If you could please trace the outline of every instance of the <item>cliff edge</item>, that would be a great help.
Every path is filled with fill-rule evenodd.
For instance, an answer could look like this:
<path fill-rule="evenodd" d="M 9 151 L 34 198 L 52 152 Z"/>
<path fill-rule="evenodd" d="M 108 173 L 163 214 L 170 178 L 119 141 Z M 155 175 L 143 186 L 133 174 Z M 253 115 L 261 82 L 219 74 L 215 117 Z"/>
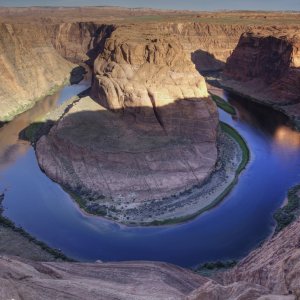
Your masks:
<path fill-rule="evenodd" d="M 236 48 L 227 61 L 222 82 L 223 85 L 254 100 L 273 107 L 285 113 L 299 128 L 300 110 L 300 37 L 297 29 L 292 27 L 284 30 L 273 28 L 268 30 L 247 32 L 242 35 Z"/>

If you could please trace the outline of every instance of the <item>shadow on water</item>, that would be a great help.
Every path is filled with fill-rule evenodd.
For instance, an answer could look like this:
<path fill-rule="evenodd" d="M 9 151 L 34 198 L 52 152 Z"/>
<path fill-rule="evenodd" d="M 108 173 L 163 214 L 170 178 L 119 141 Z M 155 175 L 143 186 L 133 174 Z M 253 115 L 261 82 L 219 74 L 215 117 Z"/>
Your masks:
<path fill-rule="evenodd" d="M 27 140 L 22 139 L 23 131 L 31 124 L 43 117 L 48 113 L 76 94 L 81 93 L 89 87 L 90 77 L 90 73 L 84 71 L 82 67 L 77 67 L 72 70 L 73 74 L 71 78 L 79 80 L 83 77 L 83 81 L 78 84 L 65 87 L 51 95 L 45 97 L 34 105 L 34 107 L 18 115 L 11 121 L 4 124 L 0 129 L 0 170 L 9 166 L 28 151 L 30 145 Z"/>

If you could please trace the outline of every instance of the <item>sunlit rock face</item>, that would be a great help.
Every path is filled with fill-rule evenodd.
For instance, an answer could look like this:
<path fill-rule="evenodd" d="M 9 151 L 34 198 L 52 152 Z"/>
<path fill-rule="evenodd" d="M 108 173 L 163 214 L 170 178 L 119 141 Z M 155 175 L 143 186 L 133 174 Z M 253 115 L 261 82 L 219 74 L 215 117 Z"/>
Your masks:
<path fill-rule="evenodd" d="M 33 105 L 38 98 L 48 93 L 54 87 L 63 83 L 64 80 L 68 78 L 73 65 L 60 56 L 58 52 L 53 47 L 45 32 L 44 27 L 40 24 L 8 24 L 0 23 L 0 85 L 0 103 L 1 107 L 0 116 L 0 121 L 12 119 L 15 115 L 24 111 Z"/>
<path fill-rule="evenodd" d="M 173 102 L 178 99 L 195 98 L 203 98 L 208 96 L 204 79 L 199 75 L 190 59 L 186 56 L 178 39 L 165 35 L 155 35 L 142 28 L 129 27 L 119 28 L 112 33 L 111 37 L 106 40 L 103 52 L 97 58 L 94 63 L 95 78 L 92 89 L 92 95 L 104 106 L 110 109 L 131 109 L 142 107 L 162 106 Z"/>
<path fill-rule="evenodd" d="M 263 103 L 273 106 L 287 114 L 297 125 L 300 114 L 300 66 L 299 62 L 300 52 L 300 37 L 296 28 L 290 28 L 280 29 L 275 27 L 259 31 L 254 31 L 243 34 L 241 37 L 238 45 L 231 56 L 227 61 L 224 73 L 224 79 L 223 84 L 242 94 L 243 94 Z"/>

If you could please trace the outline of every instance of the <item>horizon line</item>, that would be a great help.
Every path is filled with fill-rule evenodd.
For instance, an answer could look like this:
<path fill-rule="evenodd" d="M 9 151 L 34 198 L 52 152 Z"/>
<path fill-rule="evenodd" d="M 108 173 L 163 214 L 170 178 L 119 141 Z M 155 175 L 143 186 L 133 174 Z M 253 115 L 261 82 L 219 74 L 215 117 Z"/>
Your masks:
<path fill-rule="evenodd" d="M 138 7 L 133 7 L 114 5 L 81 5 L 75 6 L 61 5 L 57 5 L 53 4 L 55 5 L 47 5 L 43 6 L 43 5 L 22 6 L 4 5 L 0 5 L 0 9 L 5 8 L 14 8 L 18 9 L 31 8 L 45 8 L 43 9 L 52 8 L 94 8 L 118 8 L 132 10 L 141 10 L 143 9 L 157 11 L 168 11 L 191 12 L 268 12 L 293 12 L 300 13 L 300 10 L 291 9 L 285 10 L 275 10 L 269 9 L 271 10 L 255 9 L 257 10 L 249 9 L 219 9 L 203 10 L 181 9 L 164 8 L 142 7 L 144 6 Z"/>

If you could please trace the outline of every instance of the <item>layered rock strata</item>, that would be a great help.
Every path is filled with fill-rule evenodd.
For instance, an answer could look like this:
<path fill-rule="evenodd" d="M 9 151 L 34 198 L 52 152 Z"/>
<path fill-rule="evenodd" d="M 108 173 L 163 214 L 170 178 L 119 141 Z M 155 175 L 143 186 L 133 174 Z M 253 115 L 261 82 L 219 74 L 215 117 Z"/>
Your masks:
<path fill-rule="evenodd" d="M 222 84 L 241 94 L 245 95 L 252 99 L 271 106 L 282 111 L 290 117 L 299 126 L 300 112 L 300 53 L 299 49 L 300 45 L 300 37 L 296 29 L 291 28 L 285 31 L 267 30 L 260 32 L 255 31 L 243 34 L 240 39 L 239 43 L 232 55 L 228 60 L 225 69 Z"/>
<path fill-rule="evenodd" d="M 48 93 L 67 79 L 74 65 L 62 58 L 52 45 L 46 34 L 42 24 L 9 24 L 1 23 L 0 26 L 0 83 L 0 102 L 1 106 L 0 121 L 6 121 L 11 119 L 17 114 L 31 107 L 38 98 Z"/>
<path fill-rule="evenodd" d="M 263 246 L 253 251 L 235 267 L 223 276 L 226 284 L 238 281 L 244 281 L 250 283 L 258 284 L 266 287 L 275 294 L 290 295 L 288 294 L 294 295 L 297 300 L 300 296 L 300 285 L 299 281 L 300 275 L 300 252 L 299 248 L 300 242 L 300 220 L 299 218 L 293 223 L 265 243 Z"/>
<path fill-rule="evenodd" d="M 137 262 L 107 263 L 56 263 L 52 262 L 42 263 L 35 262 L 6 257 L 0 257 L 0 299 L 13 299 L 17 300 L 24 299 L 41 299 L 45 300 L 50 299 L 121 299 L 183 299 L 192 291 L 208 280 L 184 269 L 163 263 Z"/>

